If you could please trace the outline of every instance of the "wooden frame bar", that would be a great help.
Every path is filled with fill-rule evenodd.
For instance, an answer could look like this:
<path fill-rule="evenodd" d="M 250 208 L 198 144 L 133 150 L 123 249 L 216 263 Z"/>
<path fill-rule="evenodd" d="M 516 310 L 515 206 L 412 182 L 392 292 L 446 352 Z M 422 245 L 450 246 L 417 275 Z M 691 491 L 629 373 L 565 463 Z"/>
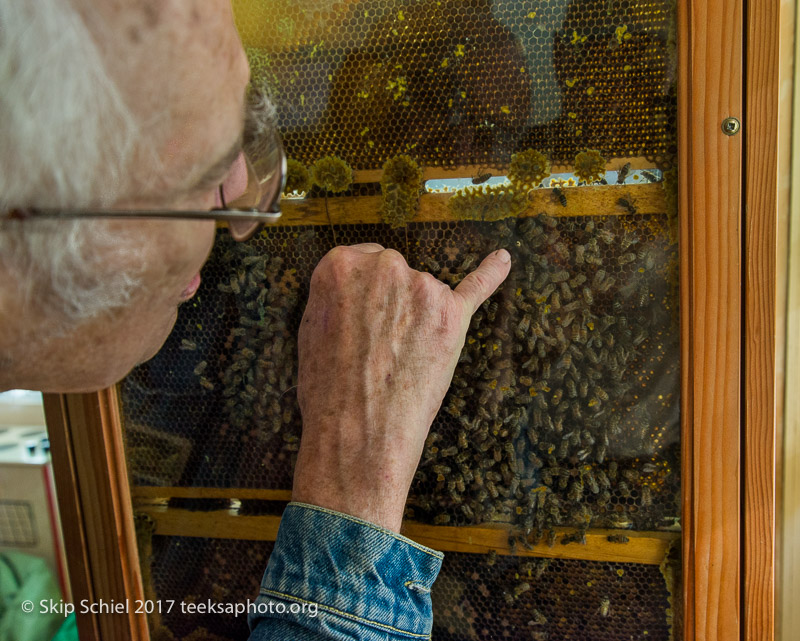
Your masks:
<path fill-rule="evenodd" d="M 80 603 L 84 598 L 90 603 L 128 603 L 127 614 L 96 614 L 76 612 L 81 641 L 150 641 L 145 614 L 135 614 L 135 602 L 144 598 L 120 425 L 119 402 L 115 387 L 93 394 L 45 395 L 45 409 L 53 456 L 53 464 L 63 528 L 74 603 Z"/>
<path fill-rule="evenodd" d="M 662 183 L 649 184 L 590 186 L 562 189 L 562 193 L 568 199 L 570 216 L 622 215 L 629 212 L 617 202 L 621 197 L 632 203 L 638 214 L 666 214 L 666 196 Z M 356 197 L 328 197 L 328 208 L 333 224 L 383 224 L 380 216 L 381 196 L 360 196 Z M 279 225 L 329 225 L 324 197 L 300 200 L 284 199 L 281 205 L 283 213 Z M 419 208 L 412 222 L 446 222 L 455 220 L 447 205 L 451 194 L 430 193 L 421 195 Z M 528 207 L 519 217 L 532 216 L 544 213 L 554 216 L 564 216 L 564 208 L 554 196 L 553 188 L 532 190 L 528 197 Z"/>
<path fill-rule="evenodd" d="M 679 46 L 679 191 L 680 213 L 682 400 L 684 638 L 688 641 L 723 641 L 739 638 L 740 484 L 740 448 L 741 244 L 742 136 L 725 136 L 720 128 L 724 118 L 732 116 L 742 120 L 742 70 L 743 4 L 738 0 L 690 0 L 679 2 L 678 20 Z"/>
<path fill-rule="evenodd" d="M 552 548 L 543 541 L 529 548 L 517 543 L 513 551 L 509 543 L 510 525 L 488 525 L 463 527 L 434 526 L 413 522 L 404 522 L 402 534 L 417 542 L 441 551 L 485 554 L 492 550 L 504 555 L 572 559 L 607 562 L 625 562 L 658 565 L 662 563 L 672 543 L 680 538 L 680 533 L 662 532 L 635 532 L 627 530 L 589 530 L 586 535 L 586 544 L 563 545 L 557 542 Z M 136 506 L 137 513 L 143 513 L 154 520 L 156 535 L 233 539 L 256 541 L 276 541 L 280 516 L 245 516 L 237 514 L 235 510 L 194 511 L 170 508 L 163 505 L 142 503 Z M 607 537 L 613 534 L 628 536 L 630 542 L 622 544 L 609 542 Z M 574 528 L 556 528 L 558 534 L 574 532 Z"/>

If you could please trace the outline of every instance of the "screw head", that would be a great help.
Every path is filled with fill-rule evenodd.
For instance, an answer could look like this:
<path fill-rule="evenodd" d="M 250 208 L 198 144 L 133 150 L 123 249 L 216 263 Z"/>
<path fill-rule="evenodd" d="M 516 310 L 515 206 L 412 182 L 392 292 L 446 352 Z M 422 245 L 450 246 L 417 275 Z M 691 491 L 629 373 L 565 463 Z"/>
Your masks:
<path fill-rule="evenodd" d="M 740 129 L 740 124 L 739 120 L 733 117 L 728 117 L 723 120 L 722 125 L 722 130 L 725 134 L 730 136 L 734 135 L 738 133 Z"/>

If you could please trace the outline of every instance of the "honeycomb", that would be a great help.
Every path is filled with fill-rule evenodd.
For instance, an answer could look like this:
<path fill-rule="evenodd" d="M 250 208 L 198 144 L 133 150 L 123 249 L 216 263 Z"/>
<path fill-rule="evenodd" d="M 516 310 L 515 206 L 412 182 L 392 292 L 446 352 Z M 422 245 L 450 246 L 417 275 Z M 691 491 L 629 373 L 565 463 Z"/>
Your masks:
<path fill-rule="evenodd" d="M 518 557 L 448 553 L 432 592 L 434 614 L 433 641 L 587 639 L 602 641 L 629 638 L 669 641 L 675 580 L 660 566 L 558 559 L 522 559 Z M 255 598 L 273 543 L 157 536 L 153 538 L 152 573 L 153 598 L 162 600 L 181 599 L 187 602 L 242 603 Z M 230 614 L 186 614 L 176 608 L 150 621 L 153 641 L 192 640 L 234 641 L 248 638 L 247 618 Z"/>
<path fill-rule="evenodd" d="M 670 0 L 586 0 L 558 3 L 529 0 L 459 0 L 299 1 L 236 0 L 234 4 L 236 20 L 250 59 L 253 84 L 267 86 L 276 103 L 287 155 L 309 165 L 325 155 L 340 155 L 355 169 L 376 169 L 398 154 L 410 154 L 423 166 L 499 166 L 507 164 L 512 154 L 530 148 L 548 152 L 555 163 L 571 164 L 578 153 L 595 148 L 605 157 L 646 157 L 664 170 L 675 163 L 677 121 L 675 91 L 675 4 Z"/>
<path fill-rule="evenodd" d="M 674 310 L 675 253 L 662 215 L 628 215 L 554 218 L 542 216 L 492 222 L 412 223 L 400 231 L 377 225 L 338 225 L 339 243 L 376 242 L 403 251 L 411 265 L 455 286 L 482 256 L 501 245 L 512 253 L 512 271 L 503 286 L 474 314 L 450 389 L 432 426 L 409 499 L 407 517 L 436 524 L 508 523 L 519 526 L 531 542 L 554 526 L 654 529 L 673 524 L 679 513 L 679 444 L 677 332 Z M 223 229 L 203 273 L 203 283 L 194 301 L 181 307 L 175 331 L 156 358 L 138 368 L 121 384 L 130 466 L 134 484 L 149 485 L 161 478 L 182 486 L 289 489 L 302 425 L 296 399 L 296 337 L 312 269 L 333 243 L 328 226 L 274 227 L 247 243 L 234 243 Z"/>
<path fill-rule="evenodd" d="M 180 308 L 175 329 L 158 355 L 133 371 L 120 386 L 129 471 L 134 485 L 290 490 L 302 426 L 297 401 L 297 332 L 314 266 L 333 245 L 375 242 L 402 252 L 410 265 L 455 286 L 489 252 L 505 246 L 513 257 L 507 282 L 474 314 L 451 386 L 431 428 L 407 503 L 406 518 L 432 525 L 504 524 L 514 546 L 581 542 L 587 529 L 677 530 L 680 526 L 679 330 L 677 309 L 675 7 L 671 0 L 596 0 L 549 3 L 526 0 L 406 1 L 234 0 L 234 12 L 250 62 L 254 87 L 270 92 L 295 180 L 309 204 L 383 196 L 373 224 L 275 225 L 246 243 L 237 243 L 221 228 L 196 297 Z M 670 586 L 657 566 L 448 553 L 434 592 L 435 639 L 673 639 Z M 247 600 L 255 595 L 272 543 L 154 536 L 150 586 L 161 599 Z M 450 221 L 407 222 L 425 196 L 418 189 L 425 171 L 436 166 L 473 176 L 474 189 L 462 189 L 449 199 Z M 245 619 L 172 615 L 162 615 L 155 638 L 246 638 Z M 569 206 L 575 189 L 597 183 L 620 186 L 615 208 L 577 217 Z M 664 212 L 640 213 L 627 185 L 662 182 Z M 552 194 L 558 218 L 530 211 L 530 189 L 563 186 Z M 347 181 L 309 183 L 320 163 L 347 166 Z M 279 514 L 280 502 L 247 500 L 238 505 L 239 514 Z M 171 499 L 169 507 L 205 510 L 229 506 L 228 500 Z M 485 181 L 501 172 L 508 175 L 510 187 Z M 566 166 L 572 174 L 549 174 Z"/>
<path fill-rule="evenodd" d="M 206 603 L 243 604 L 255 600 L 267 562 L 274 546 L 274 542 L 212 539 L 189 537 L 157 536 L 152 536 L 152 555 L 150 562 L 152 598 L 164 601 L 175 600 L 177 605 L 168 612 L 164 606 L 160 615 L 149 619 L 152 641 L 166 641 L 191 639 L 197 641 L 240 641 L 249 637 L 246 615 L 190 612 L 184 612 L 178 604 L 182 601 L 186 603 Z"/>

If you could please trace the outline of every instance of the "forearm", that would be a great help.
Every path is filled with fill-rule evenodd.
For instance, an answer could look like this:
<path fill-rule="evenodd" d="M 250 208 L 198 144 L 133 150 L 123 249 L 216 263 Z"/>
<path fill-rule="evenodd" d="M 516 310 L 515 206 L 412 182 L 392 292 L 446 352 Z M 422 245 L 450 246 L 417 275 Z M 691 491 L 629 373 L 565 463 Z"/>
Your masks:
<path fill-rule="evenodd" d="M 265 573 L 257 603 L 258 613 L 250 616 L 251 641 L 360 639 L 369 641 L 430 638 L 432 619 L 430 590 L 441 566 L 442 555 L 390 531 L 359 519 L 314 506 L 292 503 L 284 514 L 276 545 Z"/>

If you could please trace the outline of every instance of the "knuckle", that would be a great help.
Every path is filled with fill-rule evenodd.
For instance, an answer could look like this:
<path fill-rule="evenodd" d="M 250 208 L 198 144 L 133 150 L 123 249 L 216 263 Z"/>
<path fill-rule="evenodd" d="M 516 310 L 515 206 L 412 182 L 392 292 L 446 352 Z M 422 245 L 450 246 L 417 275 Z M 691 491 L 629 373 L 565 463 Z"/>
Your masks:
<path fill-rule="evenodd" d="M 340 283 L 345 279 L 351 271 L 354 257 L 354 252 L 348 248 L 343 246 L 337 246 L 329 251 L 320 261 L 312 273 L 311 286 L 319 285 L 323 283 L 330 283 L 335 284 Z"/>
<path fill-rule="evenodd" d="M 406 262 L 402 255 L 397 251 L 393 249 L 385 249 L 379 253 L 379 259 L 382 264 L 390 266 L 394 268 L 406 268 L 408 267 Z"/>

